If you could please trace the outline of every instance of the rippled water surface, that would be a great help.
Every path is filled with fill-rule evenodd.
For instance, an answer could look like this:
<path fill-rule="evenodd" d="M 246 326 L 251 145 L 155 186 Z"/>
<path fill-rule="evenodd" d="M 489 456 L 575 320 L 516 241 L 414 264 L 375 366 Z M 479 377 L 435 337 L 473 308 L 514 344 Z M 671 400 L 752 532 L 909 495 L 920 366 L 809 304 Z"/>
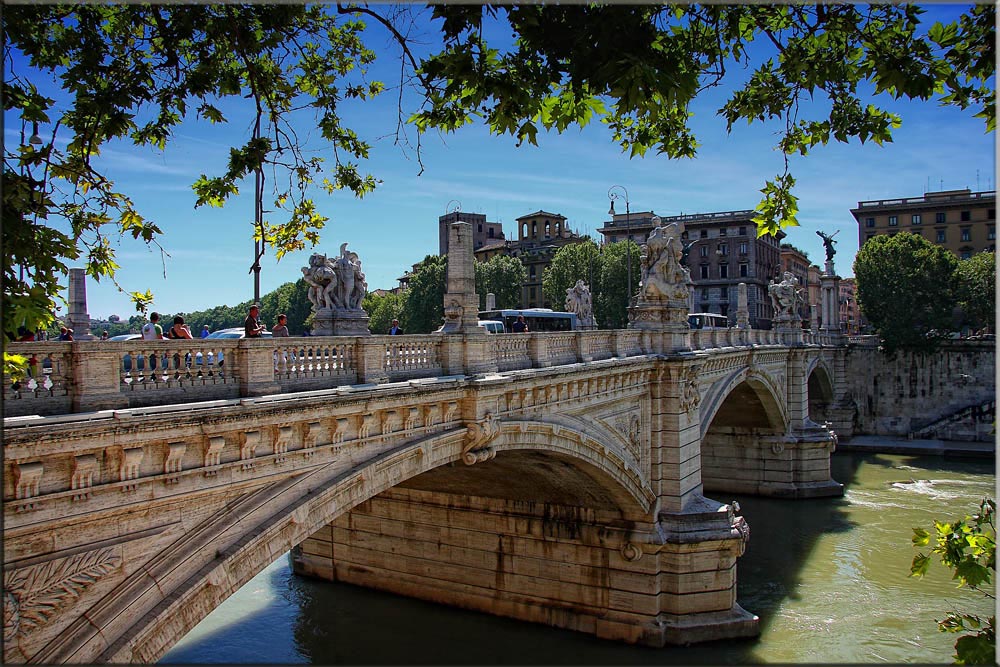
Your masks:
<path fill-rule="evenodd" d="M 753 639 L 658 649 L 622 645 L 571 632 L 455 609 L 342 584 L 321 582 L 292 575 L 286 558 L 279 559 L 240 590 L 188 634 L 161 661 L 165 663 L 464 664 L 703 664 L 837 662 L 950 662 L 956 636 L 937 632 L 935 621 L 953 607 L 988 614 L 993 607 L 980 596 L 956 588 L 944 568 L 935 562 L 930 576 L 918 581 L 907 576 L 915 549 L 909 544 L 913 526 L 930 528 L 934 519 L 957 519 L 974 510 L 982 496 L 995 494 L 994 460 L 839 453 L 834 455 L 834 477 L 848 489 L 843 499 L 784 501 L 736 496 L 751 527 L 750 545 L 739 563 L 739 604 L 761 617 L 762 635 Z"/>

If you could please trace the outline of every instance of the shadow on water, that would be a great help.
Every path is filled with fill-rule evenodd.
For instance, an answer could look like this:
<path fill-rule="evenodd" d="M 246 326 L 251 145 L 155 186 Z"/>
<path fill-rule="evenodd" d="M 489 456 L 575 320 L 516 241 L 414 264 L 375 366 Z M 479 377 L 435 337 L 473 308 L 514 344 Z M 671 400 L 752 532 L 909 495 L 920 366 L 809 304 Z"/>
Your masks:
<path fill-rule="evenodd" d="M 498 664 L 579 665 L 751 664 L 764 662 L 760 649 L 784 601 L 795 600 L 804 569 L 816 544 L 824 535 L 852 531 L 856 526 L 847 516 L 848 499 L 781 500 L 747 496 L 724 497 L 710 493 L 719 500 L 738 500 L 751 529 L 750 545 L 739 563 L 738 601 L 744 608 L 760 616 L 763 637 L 658 649 L 625 645 L 579 633 L 440 605 L 346 584 L 320 581 L 292 575 L 284 557 L 253 581 L 273 592 L 266 603 L 255 604 L 256 610 L 234 616 L 233 622 L 190 638 L 165 656 L 164 663 L 301 663 L 324 664 Z M 889 459 L 876 454 L 838 453 L 832 458 L 832 476 L 850 490 L 863 464 L 897 468 L 905 477 L 908 457 Z M 929 469 L 982 470 L 982 463 L 936 459 L 922 461 Z"/>

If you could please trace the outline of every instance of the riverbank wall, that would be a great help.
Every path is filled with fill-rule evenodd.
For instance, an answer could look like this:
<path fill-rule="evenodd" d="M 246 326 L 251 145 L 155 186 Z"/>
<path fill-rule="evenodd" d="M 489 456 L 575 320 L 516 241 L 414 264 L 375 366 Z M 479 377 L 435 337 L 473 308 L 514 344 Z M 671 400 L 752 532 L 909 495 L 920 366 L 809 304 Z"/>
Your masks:
<path fill-rule="evenodd" d="M 932 354 L 902 351 L 890 356 L 871 344 L 850 344 L 846 359 L 848 397 L 855 405 L 853 435 L 878 435 L 908 438 L 987 442 L 994 441 L 996 370 L 996 350 L 994 341 L 946 341 Z"/>

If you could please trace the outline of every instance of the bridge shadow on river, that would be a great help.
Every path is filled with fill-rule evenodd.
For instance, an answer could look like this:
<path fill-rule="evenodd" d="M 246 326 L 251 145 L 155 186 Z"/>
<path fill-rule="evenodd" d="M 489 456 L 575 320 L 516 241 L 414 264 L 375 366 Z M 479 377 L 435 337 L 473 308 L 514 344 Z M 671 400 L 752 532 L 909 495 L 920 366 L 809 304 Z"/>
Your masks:
<path fill-rule="evenodd" d="M 414 664 L 418 665 L 489 664 L 585 665 L 743 664 L 763 662 L 757 650 L 766 637 L 657 649 L 624 645 L 573 632 L 457 609 L 344 584 L 322 582 L 292 575 L 284 561 L 266 570 L 264 583 L 281 597 L 262 608 L 167 654 L 164 663 L 245 662 L 336 664 Z M 742 496 L 727 498 L 709 494 L 722 501 L 737 500 L 752 529 L 747 552 L 739 561 L 739 603 L 760 617 L 764 636 L 784 600 L 795 598 L 802 571 L 818 539 L 827 534 L 850 531 L 855 527 L 846 515 L 847 500 L 842 498 L 791 501 Z M 837 454 L 832 459 L 833 477 L 850 489 L 862 464 L 898 467 L 899 462 L 872 454 Z M 936 457 L 934 468 L 941 469 L 968 464 Z"/>

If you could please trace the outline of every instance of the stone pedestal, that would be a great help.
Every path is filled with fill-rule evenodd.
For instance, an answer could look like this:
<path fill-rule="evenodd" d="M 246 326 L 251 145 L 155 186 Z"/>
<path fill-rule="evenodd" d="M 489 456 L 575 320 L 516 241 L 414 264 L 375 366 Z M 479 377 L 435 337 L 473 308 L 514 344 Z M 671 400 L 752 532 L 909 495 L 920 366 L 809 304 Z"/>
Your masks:
<path fill-rule="evenodd" d="M 782 343 L 786 345 L 803 345 L 803 334 L 801 324 L 801 318 L 793 315 L 782 315 L 774 320 L 773 325 L 774 328 L 781 338 Z"/>
<path fill-rule="evenodd" d="M 334 334 L 333 310 L 329 308 L 320 308 L 315 311 L 312 327 L 312 334 L 316 336 L 329 336 Z"/>
<path fill-rule="evenodd" d="M 331 335 L 342 336 L 365 336 L 372 335 L 368 327 L 369 317 L 365 311 L 360 309 L 336 309 L 333 311 L 332 326 L 333 330 Z"/>
<path fill-rule="evenodd" d="M 648 353 L 665 354 L 690 350 L 690 326 L 688 322 L 687 289 L 683 294 L 678 294 L 676 298 L 670 299 L 665 298 L 655 299 L 640 297 L 635 306 L 629 308 L 629 328 L 649 332 L 649 336 L 643 338 L 649 341 Z"/>
<path fill-rule="evenodd" d="M 736 324 L 738 329 L 750 329 L 749 319 L 748 296 L 748 289 L 746 283 L 738 283 L 738 294 L 736 318 Z"/>

